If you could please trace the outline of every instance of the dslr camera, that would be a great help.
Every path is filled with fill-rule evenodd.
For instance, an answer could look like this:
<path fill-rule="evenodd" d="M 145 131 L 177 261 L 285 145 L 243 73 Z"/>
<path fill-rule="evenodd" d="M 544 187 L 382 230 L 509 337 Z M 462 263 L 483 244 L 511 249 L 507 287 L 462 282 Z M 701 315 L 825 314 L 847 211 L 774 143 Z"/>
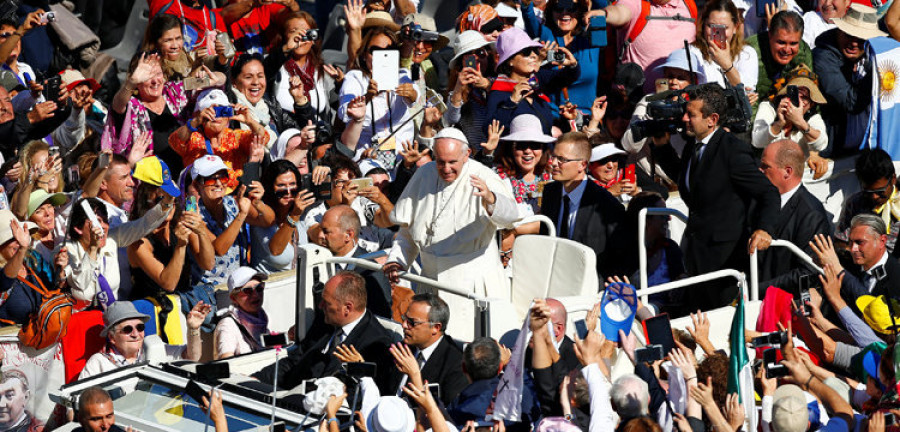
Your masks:
<path fill-rule="evenodd" d="M 405 25 L 401 30 L 401 36 L 405 39 L 418 42 L 420 41 L 429 42 L 436 42 L 439 38 L 439 33 L 431 31 L 423 30 L 421 26 L 416 24 Z"/>
<path fill-rule="evenodd" d="M 305 32 L 305 34 L 301 36 L 300 40 L 303 42 L 311 41 L 315 41 L 319 39 L 319 34 L 318 30 L 314 29 L 310 29 Z"/>

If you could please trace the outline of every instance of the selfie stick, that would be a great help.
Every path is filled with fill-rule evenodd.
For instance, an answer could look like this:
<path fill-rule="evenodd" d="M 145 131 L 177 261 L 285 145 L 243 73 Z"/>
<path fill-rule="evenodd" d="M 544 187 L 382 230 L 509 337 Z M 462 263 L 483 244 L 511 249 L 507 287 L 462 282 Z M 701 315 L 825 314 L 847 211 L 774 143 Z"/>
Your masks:
<path fill-rule="evenodd" d="M 276 409 L 277 395 L 278 387 L 277 389 L 278 375 L 278 355 L 281 350 L 281 346 L 275 346 L 275 363 L 273 383 L 272 402 L 272 410 L 271 415 L 270 430 L 274 432 L 274 428 Z"/>
<path fill-rule="evenodd" d="M 689 45 L 687 40 L 683 40 L 685 52 L 686 52 L 686 60 L 688 64 L 689 71 L 691 74 L 691 83 L 695 85 L 698 84 L 694 72 L 690 54 Z"/>

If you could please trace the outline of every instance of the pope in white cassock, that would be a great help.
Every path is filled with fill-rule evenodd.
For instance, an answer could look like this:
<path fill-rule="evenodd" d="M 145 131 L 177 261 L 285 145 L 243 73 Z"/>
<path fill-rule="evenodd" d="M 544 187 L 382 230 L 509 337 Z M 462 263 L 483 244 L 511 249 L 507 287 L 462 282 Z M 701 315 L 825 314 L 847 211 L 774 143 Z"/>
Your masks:
<path fill-rule="evenodd" d="M 398 272 L 407 269 L 417 257 L 421 257 L 422 275 L 473 293 L 509 300 L 509 281 L 504 272 L 495 238 L 497 229 L 510 228 L 520 218 L 510 184 L 502 180 L 489 168 L 469 158 L 469 145 L 463 133 L 456 128 L 444 128 L 435 137 L 433 149 L 434 161 L 419 168 L 398 200 L 390 216 L 400 228 L 383 270 L 393 284 L 399 281 Z M 453 329 L 471 329 L 474 321 L 474 309 L 471 301 L 452 295 L 440 293 L 454 314 L 448 329 L 458 337 L 466 337 Z"/>

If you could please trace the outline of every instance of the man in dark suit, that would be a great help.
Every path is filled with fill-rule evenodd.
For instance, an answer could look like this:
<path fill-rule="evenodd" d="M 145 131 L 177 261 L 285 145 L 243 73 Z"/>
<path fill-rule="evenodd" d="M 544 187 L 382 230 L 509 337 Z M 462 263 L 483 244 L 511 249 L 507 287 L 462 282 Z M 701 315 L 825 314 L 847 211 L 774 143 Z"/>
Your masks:
<path fill-rule="evenodd" d="M 601 279 L 614 274 L 615 264 L 608 254 L 608 249 L 617 226 L 624 217 L 624 207 L 604 188 L 587 179 L 587 168 L 591 153 L 591 149 L 587 136 L 580 132 L 570 132 L 561 136 L 548 158 L 554 182 L 550 183 L 544 188 L 542 200 L 541 213 L 553 221 L 559 237 L 567 238 L 583 244 L 593 249 L 597 257 L 597 272 Z"/>
<path fill-rule="evenodd" d="M 359 235 L 361 224 L 358 214 L 350 206 L 340 205 L 331 208 L 324 214 L 320 226 L 318 243 L 330 250 L 335 257 L 351 257 L 358 258 L 368 253 L 358 246 Z M 391 318 L 391 285 L 387 279 L 381 271 L 373 271 L 349 265 L 343 265 L 344 269 L 354 271 L 364 277 L 367 294 L 367 309 L 374 314 L 387 318 Z"/>
<path fill-rule="evenodd" d="M 809 245 L 816 234 L 830 235 L 834 229 L 829 217 L 820 201 L 811 194 L 802 184 L 803 171 L 808 157 L 808 147 L 788 139 L 771 142 L 762 153 L 760 169 L 780 193 L 781 210 L 772 233 L 773 238 L 790 241 L 811 255 L 813 252 Z M 797 294 L 799 289 L 798 282 L 800 276 L 814 273 L 801 260 L 785 248 L 774 248 L 760 253 L 760 298 L 764 298 L 765 291 L 769 285 Z"/>
<path fill-rule="evenodd" d="M 366 309 L 367 297 L 363 277 L 354 272 L 343 270 L 328 280 L 325 286 L 319 307 L 323 312 L 325 323 L 332 327 L 332 332 L 318 336 L 316 340 L 309 342 L 306 350 L 295 349 L 285 358 L 279 360 L 277 383 L 278 387 L 289 389 L 299 385 L 303 380 L 331 375 L 338 371 L 342 362 L 333 354 L 337 345 L 354 346 L 367 362 L 374 362 L 379 365 L 375 379 L 380 389 L 395 388 L 396 384 L 391 385 L 389 368 L 382 366 L 391 364 L 388 350 L 392 340 L 391 333 L 381 325 L 373 314 Z M 265 383 L 272 383 L 275 378 L 275 365 L 273 364 L 254 374 L 254 377 Z"/>
<path fill-rule="evenodd" d="M 409 381 L 421 387 L 424 380 L 431 384 L 439 384 L 440 399 L 447 407 L 470 382 L 463 372 L 463 347 L 444 332 L 450 317 L 450 311 L 446 303 L 435 294 L 421 293 L 413 296 L 402 321 L 404 336 L 403 342 L 412 350 L 396 349 L 390 350 L 399 369 L 394 369 L 394 381 L 400 382 L 397 392 L 402 393 L 400 388 Z"/>
<path fill-rule="evenodd" d="M 686 133 L 694 138 L 683 151 L 683 167 L 678 189 L 689 210 L 689 217 L 684 234 L 684 243 L 686 267 L 689 274 L 698 275 L 726 268 L 745 269 L 749 267 L 749 250 L 764 250 L 769 246 L 779 210 L 779 193 L 759 170 L 749 144 L 740 140 L 720 127 L 719 120 L 728 108 L 724 92 L 718 85 L 701 86 L 692 96 L 692 100 L 687 103 L 683 119 Z M 737 288 L 734 283 L 723 279 L 689 289 L 687 303 L 691 308 L 712 309 L 729 303 L 736 298 Z M 758 212 L 755 219 L 749 216 L 751 202 L 755 202 Z"/>

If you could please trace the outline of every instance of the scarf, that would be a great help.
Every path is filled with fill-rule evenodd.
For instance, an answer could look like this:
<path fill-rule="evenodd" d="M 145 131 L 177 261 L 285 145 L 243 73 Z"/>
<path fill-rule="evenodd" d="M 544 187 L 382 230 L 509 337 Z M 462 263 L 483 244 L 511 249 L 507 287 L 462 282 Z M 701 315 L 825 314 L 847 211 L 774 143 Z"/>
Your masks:
<path fill-rule="evenodd" d="M 504 75 L 500 75 L 493 83 L 491 87 L 491 91 L 500 91 L 512 93 L 514 89 L 518 82 Z M 533 95 L 541 99 L 548 103 L 550 103 L 549 97 L 542 93 L 539 87 L 535 87 Z M 535 81 L 537 78 L 535 75 Z"/>
<path fill-rule="evenodd" d="M 880 215 L 886 226 L 887 234 L 890 234 L 891 230 L 891 219 L 900 220 L 900 196 L 898 196 L 897 188 L 895 187 L 889 199 L 881 206 L 875 209 L 875 213 Z"/>
<path fill-rule="evenodd" d="M 237 321 L 237 322 L 245 328 L 254 339 L 246 341 L 251 345 L 251 348 L 255 349 L 261 346 L 259 340 L 261 334 L 268 333 L 268 317 L 265 311 L 261 309 L 258 315 L 253 315 L 248 313 L 237 307 L 232 307 L 233 316 Z"/>
<path fill-rule="evenodd" d="M 235 96 L 237 100 L 237 103 L 248 107 L 254 118 L 269 131 L 269 138 L 266 144 L 267 150 L 271 149 L 277 139 L 278 135 L 271 126 L 271 117 L 269 108 L 263 97 L 255 104 L 250 103 L 246 96 L 236 88 L 232 87 L 232 92 Z M 248 125 L 241 123 L 239 128 L 246 130 L 250 130 Z"/>

